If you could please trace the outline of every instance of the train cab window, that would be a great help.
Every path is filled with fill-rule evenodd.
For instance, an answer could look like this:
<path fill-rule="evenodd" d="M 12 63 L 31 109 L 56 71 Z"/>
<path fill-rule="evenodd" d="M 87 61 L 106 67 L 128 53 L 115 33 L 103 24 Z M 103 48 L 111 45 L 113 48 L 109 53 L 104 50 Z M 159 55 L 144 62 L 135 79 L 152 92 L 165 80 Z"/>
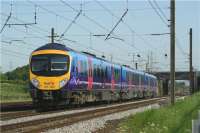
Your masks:
<path fill-rule="evenodd" d="M 67 70 L 67 66 L 68 60 L 67 58 L 61 55 L 56 55 L 58 56 L 53 56 L 51 59 L 51 71 L 63 71 Z"/>
<path fill-rule="evenodd" d="M 31 66 L 32 72 L 47 71 L 48 71 L 49 67 L 48 69 L 48 61 L 49 63 L 48 58 L 47 56 L 33 56 L 31 60 Z"/>
<path fill-rule="evenodd" d="M 57 76 L 62 75 L 68 72 L 69 68 L 69 56 L 65 55 L 55 54 L 43 54 L 41 55 L 36 55 L 32 56 L 31 60 L 30 65 L 31 70 L 34 74 L 44 76 Z"/>

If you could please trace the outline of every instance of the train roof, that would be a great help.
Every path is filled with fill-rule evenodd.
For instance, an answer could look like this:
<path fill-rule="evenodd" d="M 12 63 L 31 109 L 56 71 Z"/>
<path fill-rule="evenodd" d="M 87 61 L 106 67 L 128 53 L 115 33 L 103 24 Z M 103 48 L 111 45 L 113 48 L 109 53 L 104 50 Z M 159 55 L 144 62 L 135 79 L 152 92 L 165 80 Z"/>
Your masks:
<path fill-rule="evenodd" d="M 64 45 L 57 43 L 49 43 L 40 47 L 35 50 L 34 49 L 34 53 L 36 51 L 42 50 L 53 49 L 56 50 L 54 49 L 58 50 L 69 51 L 74 51 L 72 49 L 67 47 Z"/>
<path fill-rule="evenodd" d="M 154 75 L 147 73 L 144 74 L 147 75 L 152 78 L 156 79 L 157 77 Z"/>
<path fill-rule="evenodd" d="M 52 49 L 57 50 L 68 51 L 72 51 L 76 53 L 78 53 L 84 55 L 90 56 L 105 62 L 108 63 L 113 64 L 118 66 L 118 65 L 130 70 L 136 73 L 140 74 L 144 74 L 149 76 L 153 78 L 155 78 L 157 77 L 153 75 L 142 71 L 131 68 L 130 66 L 122 65 L 108 61 L 104 59 L 97 57 L 97 56 L 87 52 L 79 52 L 74 50 L 70 48 L 65 46 L 65 45 L 57 43 L 49 43 L 47 44 L 46 44 L 40 47 L 35 50 L 34 49 L 34 53 L 36 51 L 43 50 Z"/>
<path fill-rule="evenodd" d="M 126 65 L 122 65 L 122 67 L 123 67 L 127 70 L 131 71 L 135 73 L 145 75 L 150 77 L 156 79 L 157 77 L 153 75 L 143 71 L 132 68 L 129 66 L 127 67 Z"/>

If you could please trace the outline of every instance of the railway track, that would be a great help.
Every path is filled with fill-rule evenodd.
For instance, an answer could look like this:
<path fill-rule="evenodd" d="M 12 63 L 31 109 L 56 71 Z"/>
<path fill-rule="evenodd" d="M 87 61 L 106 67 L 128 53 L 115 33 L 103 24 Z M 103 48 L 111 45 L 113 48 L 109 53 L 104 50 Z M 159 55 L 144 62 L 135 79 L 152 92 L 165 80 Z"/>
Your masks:
<path fill-rule="evenodd" d="M 7 120 L 14 119 L 18 118 L 23 117 L 31 116 L 39 114 L 40 113 L 36 113 L 36 112 L 32 110 L 27 110 L 29 111 L 19 111 L 5 112 L 1 112 L 0 115 L 0 120 L 3 121 Z"/>
<path fill-rule="evenodd" d="M 73 111 L 87 108 L 87 109 L 95 107 L 91 105 L 92 106 L 87 105 L 89 106 L 80 107 L 76 107 L 72 106 L 68 107 L 64 107 L 59 109 L 60 108 L 55 109 L 51 109 L 43 112 L 37 112 L 36 110 L 32 110 L 16 111 L 13 110 L 9 112 L 0 112 L 0 120 L 3 121 L 14 119 L 24 117 L 34 116 L 39 115 L 43 115 L 48 114 L 57 113 L 65 111 L 69 111 L 73 110 Z M 96 107 L 102 107 L 108 105 L 106 104 L 100 104 L 98 105 L 94 106 Z"/>
<path fill-rule="evenodd" d="M 0 104 L 0 108 L 1 112 L 10 111 L 20 111 L 29 110 L 33 109 L 32 102 L 33 101 L 27 101 L 25 102 L 18 102 L 6 103 L 2 103 Z"/>
<path fill-rule="evenodd" d="M 162 101 L 166 100 L 166 98 L 156 98 L 152 99 L 144 100 L 134 102 L 130 102 L 126 103 L 113 105 L 105 107 L 101 107 L 93 108 L 86 110 L 78 112 L 74 112 L 66 114 L 56 115 L 57 116 L 53 115 L 45 118 L 34 119 L 26 121 L 19 122 L 7 124 L 1 124 L 1 126 L 0 127 L 2 132 L 12 133 L 15 132 L 39 132 L 50 129 L 55 128 L 61 127 L 65 126 L 70 125 L 77 122 L 94 118 L 110 114 L 128 110 L 140 107 L 143 107 L 152 104 L 158 103 Z"/>
<path fill-rule="evenodd" d="M 28 109 L 23 110 L 21 107 L 20 111 L 18 105 L 16 109 L 15 110 L 16 105 L 13 107 L 10 106 L 15 104 L 13 103 L 9 103 L 9 104 L 11 111 L 6 111 L 6 108 L 4 108 L 4 111 L 6 112 L 0 112 L 0 120 L 3 121 L 14 119 L 22 117 L 27 117 L 32 116 L 49 114 L 58 112 L 74 110 L 78 110 L 87 108 L 90 109 L 88 108 L 92 108 L 95 106 L 93 105 L 87 105 L 80 107 L 71 106 L 65 107 L 61 106 L 63 107 L 55 109 L 50 109 L 45 112 L 36 112 L 34 109 L 30 108 L 30 110 Z M 96 102 L 95 107 L 103 107 L 108 105 L 107 103 L 101 104 L 103 103 L 97 103 Z M 109 104 L 112 105 L 119 104 L 117 103 L 111 103 L 113 104 Z M 124 101 L 123 103 L 126 103 L 127 101 L 126 102 Z M 136 100 L 139 101 L 141 100 Z"/>

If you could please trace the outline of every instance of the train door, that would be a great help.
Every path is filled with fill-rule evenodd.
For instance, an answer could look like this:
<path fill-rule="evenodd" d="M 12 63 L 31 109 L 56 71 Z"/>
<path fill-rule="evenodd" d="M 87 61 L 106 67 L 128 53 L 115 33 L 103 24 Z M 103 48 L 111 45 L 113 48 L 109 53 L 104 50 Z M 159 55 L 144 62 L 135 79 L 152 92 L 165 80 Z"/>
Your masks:
<path fill-rule="evenodd" d="M 150 83 L 150 77 L 148 75 L 148 92 L 150 93 L 151 92 Z M 149 95 L 150 95 L 150 94 L 149 93 Z"/>
<path fill-rule="evenodd" d="M 103 61 L 101 63 L 101 78 L 102 88 L 105 88 L 105 81 L 106 83 L 105 78 L 105 65 Z"/>
<path fill-rule="evenodd" d="M 122 91 L 123 87 L 123 69 L 121 65 L 120 70 L 121 68 L 120 75 L 120 91 Z"/>
<path fill-rule="evenodd" d="M 139 93 L 141 98 L 142 93 L 142 89 L 141 84 L 142 86 L 141 81 L 141 74 L 138 74 L 139 78 Z"/>
<path fill-rule="evenodd" d="M 132 88 L 132 72 L 130 71 L 128 71 L 128 89 L 131 90 Z"/>
<path fill-rule="evenodd" d="M 72 65 L 72 72 L 71 75 L 73 79 L 73 77 L 77 78 L 78 74 L 78 70 L 77 61 L 77 57 L 76 57 L 72 59 L 74 60 L 73 61 L 71 67 Z"/>
<path fill-rule="evenodd" d="M 114 73 L 114 65 L 111 65 L 111 88 L 113 92 L 115 88 L 115 84 Z"/>
<path fill-rule="evenodd" d="M 93 73 L 92 62 L 92 58 L 90 57 L 88 57 L 88 90 L 91 90 L 93 86 Z"/>
<path fill-rule="evenodd" d="M 121 67 L 121 91 L 125 91 L 127 86 L 127 83 L 126 82 L 127 80 L 126 77 L 127 79 L 126 72 L 125 68 Z"/>

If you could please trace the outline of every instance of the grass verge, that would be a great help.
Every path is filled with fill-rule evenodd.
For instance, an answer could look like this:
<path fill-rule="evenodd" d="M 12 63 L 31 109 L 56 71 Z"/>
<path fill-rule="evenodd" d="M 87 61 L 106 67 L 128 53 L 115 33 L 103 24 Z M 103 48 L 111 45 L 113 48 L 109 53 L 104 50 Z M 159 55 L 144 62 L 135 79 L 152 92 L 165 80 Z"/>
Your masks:
<path fill-rule="evenodd" d="M 171 105 L 158 109 L 149 110 L 135 115 L 131 116 L 124 121 L 119 124 L 119 130 L 120 132 L 139 133 L 191 133 L 192 125 L 192 119 L 197 119 L 198 115 L 198 110 L 200 110 L 200 93 L 197 93 L 192 96 L 185 98 L 185 100 L 180 101 L 176 102 L 174 106 L 171 106 Z"/>
<path fill-rule="evenodd" d="M 3 82 L 5 83 L 1 83 L 0 94 L 0 101 L 1 103 L 10 102 L 28 101 L 31 101 L 31 99 L 28 89 L 28 85 L 26 84 L 22 84 L 18 83 L 18 84 L 10 82 L 11 83 L 7 83 Z"/>

